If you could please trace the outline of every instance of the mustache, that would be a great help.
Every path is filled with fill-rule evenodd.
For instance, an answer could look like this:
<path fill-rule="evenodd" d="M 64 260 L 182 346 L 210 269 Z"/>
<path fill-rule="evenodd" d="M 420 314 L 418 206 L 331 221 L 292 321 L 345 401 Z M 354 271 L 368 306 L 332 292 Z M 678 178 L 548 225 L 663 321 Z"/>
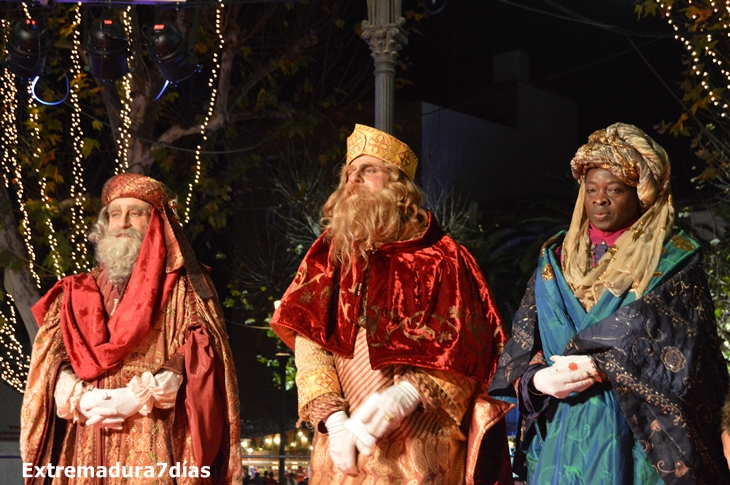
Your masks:
<path fill-rule="evenodd" d="M 369 189 L 365 186 L 361 185 L 354 185 L 354 184 L 345 192 L 349 195 L 354 194 L 367 194 L 371 193 Z"/>
<path fill-rule="evenodd" d="M 134 239 L 141 240 L 143 239 L 143 235 L 139 231 L 132 227 L 128 228 L 118 228 L 109 230 L 108 235 L 110 237 L 116 237 L 122 235 L 130 237 Z"/>

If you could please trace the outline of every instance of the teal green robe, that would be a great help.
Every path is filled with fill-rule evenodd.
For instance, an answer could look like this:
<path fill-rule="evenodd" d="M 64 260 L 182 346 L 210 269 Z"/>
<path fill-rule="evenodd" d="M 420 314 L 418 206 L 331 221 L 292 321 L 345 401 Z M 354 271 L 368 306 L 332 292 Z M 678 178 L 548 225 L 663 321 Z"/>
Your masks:
<path fill-rule="evenodd" d="M 610 380 L 562 400 L 551 398 L 546 410 L 534 421 L 528 420 L 522 445 L 527 459 L 527 484 L 571 485 L 575 484 L 616 485 L 645 484 L 730 484 L 730 480 L 719 437 L 720 410 L 728 387 L 727 369 L 722 359 L 713 310 L 697 245 L 681 233 L 668 240 L 654 278 L 644 296 L 637 301 L 631 290 L 617 298 L 607 291 L 588 313 L 576 298 L 562 275 L 556 251 L 562 238 L 546 245 L 539 259 L 538 269 L 513 324 L 513 338 L 508 342 L 489 392 L 492 396 L 513 402 L 517 401 L 512 383 L 527 369 L 532 356 L 542 349 L 546 359 L 553 355 L 589 354 Z"/>

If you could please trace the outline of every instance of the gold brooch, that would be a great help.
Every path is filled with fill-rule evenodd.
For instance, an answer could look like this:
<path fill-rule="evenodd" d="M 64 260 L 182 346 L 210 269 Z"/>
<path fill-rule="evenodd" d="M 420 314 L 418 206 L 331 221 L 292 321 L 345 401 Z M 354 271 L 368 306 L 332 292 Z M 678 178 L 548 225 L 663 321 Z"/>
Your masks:
<path fill-rule="evenodd" d="M 551 265 L 550 264 L 546 264 L 543 268 L 541 272 L 541 277 L 542 275 L 543 280 L 548 281 L 552 280 L 555 277 L 553 269 Z"/>

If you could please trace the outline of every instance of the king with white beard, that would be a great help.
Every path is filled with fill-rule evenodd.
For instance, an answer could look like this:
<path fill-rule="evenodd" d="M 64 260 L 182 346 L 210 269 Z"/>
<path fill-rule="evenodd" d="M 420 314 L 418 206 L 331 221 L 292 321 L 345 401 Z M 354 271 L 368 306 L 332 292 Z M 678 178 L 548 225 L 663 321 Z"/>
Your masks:
<path fill-rule="evenodd" d="M 121 174 L 107 181 L 102 194 L 103 209 L 88 238 L 95 244 L 98 266 L 90 272 L 62 278 L 32 309 L 41 327 L 33 349 L 22 414 L 21 451 L 24 462 L 35 465 L 82 466 L 106 470 L 116 465 L 137 470 L 136 474 L 104 477 L 104 484 L 147 484 L 151 471 L 159 484 L 239 484 L 241 479 L 239 402 L 237 381 L 220 306 L 212 282 L 195 257 L 177 219 L 175 197 L 162 183 L 139 174 Z M 79 476 L 72 478 L 56 476 L 51 483 L 94 484 L 97 477 Z M 28 477 L 26 483 L 45 484 L 46 477 Z"/>

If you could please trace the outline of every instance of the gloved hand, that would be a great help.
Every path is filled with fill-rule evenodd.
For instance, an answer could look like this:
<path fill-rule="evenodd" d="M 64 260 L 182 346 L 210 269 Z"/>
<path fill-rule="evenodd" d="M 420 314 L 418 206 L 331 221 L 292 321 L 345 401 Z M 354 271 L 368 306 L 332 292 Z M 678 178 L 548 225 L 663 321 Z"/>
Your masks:
<path fill-rule="evenodd" d="M 373 416 L 377 410 L 380 397 L 379 393 L 373 393 L 357 408 L 350 418 L 346 421 L 345 426 L 356 436 L 356 446 L 359 452 L 368 456 L 372 453 L 372 446 L 376 443 L 376 438 L 370 434 L 362 420 L 362 416 Z"/>
<path fill-rule="evenodd" d="M 358 470 L 356 464 L 355 444 L 356 440 L 355 436 L 345 425 L 348 418 L 347 414 L 343 411 L 337 411 L 329 416 L 325 422 L 329 437 L 329 452 L 331 460 L 336 467 L 348 475 L 358 475 Z"/>
<path fill-rule="evenodd" d="M 351 418 L 350 428 L 365 445 L 388 435 L 400 425 L 402 421 L 416 409 L 421 401 L 417 389 L 410 383 L 406 381 L 401 381 L 379 393 L 375 393 L 359 408 L 355 412 Z M 369 452 L 361 451 L 365 454 L 369 454 Z M 362 426 L 355 422 L 360 421 Z M 371 398 L 374 402 L 369 402 Z"/>
<path fill-rule="evenodd" d="M 590 387 L 596 382 L 601 382 L 601 378 L 591 358 L 585 355 L 561 356 L 556 355 L 549 358 L 555 364 L 537 372 L 533 377 L 532 385 L 540 392 L 561 399 L 568 397 L 573 392 L 581 392 Z"/>
<path fill-rule="evenodd" d="M 97 428 L 108 428 L 116 430 L 120 430 L 123 429 L 123 425 L 125 418 L 117 413 L 115 409 L 111 408 L 96 407 L 86 411 L 81 412 L 87 417 L 86 426 L 93 426 Z"/>
<path fill-rule="evenodd" d="M 109 427 L 116 429 L 121 429 L 121 423 L 127 418 L 139 412 L 142 406 L 141 402 L 130 388 L 125 387 L 116 389 L 95 389 L 85 392 L 79 403 L 79 407 L 82 413 L 89 418 L 86 423 L 88 425 L 93 425 Z"/>

